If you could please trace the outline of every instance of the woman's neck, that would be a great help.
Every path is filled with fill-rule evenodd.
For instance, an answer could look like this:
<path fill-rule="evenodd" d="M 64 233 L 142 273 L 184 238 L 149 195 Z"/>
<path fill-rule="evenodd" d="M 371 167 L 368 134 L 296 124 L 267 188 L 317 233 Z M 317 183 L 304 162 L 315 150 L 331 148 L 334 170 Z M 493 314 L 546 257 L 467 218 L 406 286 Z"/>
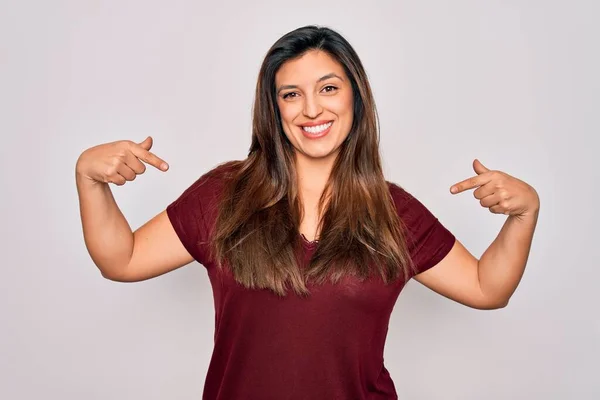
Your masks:
<path fill-rule="evenodd" d="M 309 159 L 305 157 L 297 157 L 296 162 L 296 175 L 299 194 L 304 201 L 312 202 L 311 199 L 318 201 L 326 185 L 333 167 L 333 160 L 329 159 Z"/>

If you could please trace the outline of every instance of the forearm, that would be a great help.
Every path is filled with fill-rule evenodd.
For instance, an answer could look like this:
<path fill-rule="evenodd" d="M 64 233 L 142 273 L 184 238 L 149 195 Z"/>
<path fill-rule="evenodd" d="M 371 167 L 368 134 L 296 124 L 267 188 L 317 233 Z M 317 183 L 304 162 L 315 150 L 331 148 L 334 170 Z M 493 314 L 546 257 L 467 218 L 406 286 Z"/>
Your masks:
<path fill-rule="evenodd" d="M 522 216 L 509 216 L 504 224 L 497 237 L 483 254 L 478 262 L 478 272 L 481 289 L 485 296 L 505 305 L 516 289 L 523 275 L 528 258 L 539 212 L 539 208 L 530 213 Z"/>
<path fill-rule="evenodd" d="M 76 180 L 84 239 L 88 251 L 92 259 L 104 277 L 116 276 L 120 271 L 126 267 L 130 260 L 133 248 L 133 233 L 128 223 L 116 203 L 108 184 L 99 182 L 93 182 L 76 171 Z"/>

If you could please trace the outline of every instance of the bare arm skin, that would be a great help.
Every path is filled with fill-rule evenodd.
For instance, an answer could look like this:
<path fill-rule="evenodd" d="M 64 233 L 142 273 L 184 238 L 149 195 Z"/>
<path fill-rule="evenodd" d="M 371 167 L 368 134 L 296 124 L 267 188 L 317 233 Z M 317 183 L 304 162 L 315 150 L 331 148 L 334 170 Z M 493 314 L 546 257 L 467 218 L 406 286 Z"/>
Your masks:
<path fill-rule="evenodd" d="M 454 246 L 447 256 L 434 267 L 415 276 L 416 280 L 436 292 L 448 298 L 475 309 L 495 309 L 505 307 L 516 289 L 524 273 L 535 229 L 538 214 L 537 209 L 533 214 L 522 217 L 509 216 L 497 237 L 483 254 L 479 261 L 457 240 Z"/>
<path fill-rule="evenodd" d="M 76 166 L 76 181 L 84 239 L 88 251 L 93 261 L 105 278 L 122 282 L 133 282 L 149 279 L 163 274 L 190 263 L 194 259 L 186 250 L 176 234 L 164 210 L 134 232 L 116 203 L 109 186 L 108 181 L 122 186 L 126 181 L 133 181 L 137 174 L 142 174 L 146 169 L 140 160 L 166 171 L 161 165 L 163 161 L 148 151 L 153 142 L 147 139 L 140 145 L 128 141 L 116 142 L 89 149 L 80 156 Z"/>
<path fill-rule="evenodd" d="M 467 306 L 479 309 L 493 309 L 505 307 L 516 289 L 523 275 L 527 263 L 538 218 L 540 206 L 540 200 L 536 190 L 528 184 L 501 171 L 488 170 L 479 160 L 474 160 L 473 167 L 477 175 L 458 183 L 451 188 L 451 193 L 456 194 L 472 189 L 476 189 L 473 194 L 483 207 L 488 208 L 491 213 L 508 215 L 503 227 L 479 260 L 472 255 L 458 240 L 445 258 L 432 268 L 417 275 L 415 279 L 436 292 Z"/>

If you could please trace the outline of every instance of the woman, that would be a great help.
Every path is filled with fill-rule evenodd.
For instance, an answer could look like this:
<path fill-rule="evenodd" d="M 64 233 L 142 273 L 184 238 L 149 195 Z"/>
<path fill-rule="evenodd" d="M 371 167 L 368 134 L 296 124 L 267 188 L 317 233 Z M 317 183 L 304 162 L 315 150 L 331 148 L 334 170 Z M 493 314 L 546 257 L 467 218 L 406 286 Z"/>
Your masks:
<path fill-rule="evenodd" d="M 402 188 L 384 179 L 379 155 L 376 110 L 368 80 L 358 56 L 347 41 L 331 29 L 307 26 L 283 35 L 268 52 L 260 70 L 254 107 L 252 144 L 246 160 L 226 162 L 203 175 L 162 212 L 133 233 L 112 197 L 108 183 L 122 185 L 145 171 L 144 162 L 166 171 L 167 164 L 151 152 L 151 137 L 138 144 L 124 140 L 84 150 L 77 163 L 77 180 L 85 242 L 92 258 L 106 279 L 131 282 L 152 278 L 197 260 L 207 268 L 214 295 L 216 320 L 214 349 L 205 383 L 203 399 L 397 399 L 395 386 L 382 361 L 389 318 L 399 293 L 410 278 L 455 301 L 477 309 L 503 308 L 516 288 L 525 267 L 539 209 L 539 199 L 533 187 L 502 172 L 489 170 L 476 160 L 473 166 L 477 175 L 451 187 L 454 194 L 477 187 L 473 195 L 492 212 L 509 215 L 502 231 L 478 261 L 422 204 Z"/>

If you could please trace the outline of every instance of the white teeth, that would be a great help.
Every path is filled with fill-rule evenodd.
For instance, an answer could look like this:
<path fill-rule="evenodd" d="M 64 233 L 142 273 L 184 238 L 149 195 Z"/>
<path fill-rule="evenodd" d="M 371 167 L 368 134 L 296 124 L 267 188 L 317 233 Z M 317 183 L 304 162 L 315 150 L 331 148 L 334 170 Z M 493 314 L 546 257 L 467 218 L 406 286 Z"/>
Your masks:
<path fill-rule="evenodd" d="M 310 133 L 316 134 L 321 132 L 327 129 L 331 126 L 333 122 L 330 122 L 328 123 L 316 126 L 308 127 L 302 127 L 303 130 Z"/>

